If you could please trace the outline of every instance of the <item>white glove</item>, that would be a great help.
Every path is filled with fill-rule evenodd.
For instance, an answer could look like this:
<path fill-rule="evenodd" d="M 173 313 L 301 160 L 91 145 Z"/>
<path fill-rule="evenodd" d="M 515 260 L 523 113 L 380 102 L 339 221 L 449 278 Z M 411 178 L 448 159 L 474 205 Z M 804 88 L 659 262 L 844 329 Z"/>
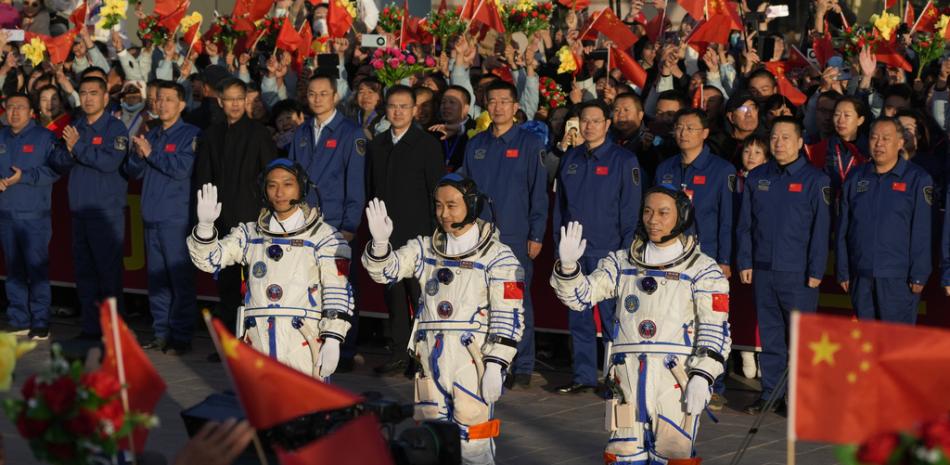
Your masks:
<path fill-rule="evenodd" d="M 711 398 L 711 393 L 709 387 L 709 381 L 705 378 L 701 376 L 693 376 L 689 381 L 686 390 L 686 413 L 693 415 L 697 415 L 701 413 L 708 403 Z"/>
<path fill-rule="evenodd" d="M 211 238 L 214 233 L 213 225 L 216 219 L 221 215 L 222 204 L 217 201 L 217 189 L 215 185 L 208 183 L 201 187 L 197 192 L 197 216 L 198 222 L 197 233 L 200 238 Z"/>
<path fill-rule="evenodd" d="M 374 249 L 375 254 L 377 247 L 385 250 L 393 230 L 393 224 L 387 213 L 385 203 L 377 198 L 375 198 L 368 203 L 366 210 L 368 228 L 372 236 Z"/>
<path fill-rule="evenodd" d="M 559 257 L 562 271 L 566 273 L 571 273 L 576 269 L 578 260 L 582 257 L 586 247 L 586 239 L 583 239 L 583 227 L 577 220 L 569 223 L 566 227 L 561 226 L 561 235 L 559 247 Z"/>
<path fill-rule="evenodd" d="M 486 403 L 492 403 L 497 401 L 501 396 L 503 381 L 503 368 L 501 364 L 489 361 L 485 366 L 485 371 L 481 383 L 482 396 Z"/>
<path fill-rule="evenodd" d="M 326 378 L 334 373 L 338 364 L 340 353 L 340 341 L 334 338 L 326 338 L 321 346 L 318 358 L 320 368 L 319 373 L 320 377 Z"/>

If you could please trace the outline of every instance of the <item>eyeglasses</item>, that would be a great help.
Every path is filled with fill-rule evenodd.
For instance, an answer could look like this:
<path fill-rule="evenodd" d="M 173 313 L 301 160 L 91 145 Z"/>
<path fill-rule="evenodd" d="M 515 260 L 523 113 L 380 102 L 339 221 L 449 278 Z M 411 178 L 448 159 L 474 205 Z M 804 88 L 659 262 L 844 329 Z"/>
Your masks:
<path fill-rule="evenodd" d="M 677 133 L 681 132 L 692 133 L 698 132 L 703 130 L 703 128 L 699 127 L 700 128 L 680 125 L 676 125 L 673 127 L 673 131 Z"/>
<path fill-rule="evenodd" d="M 325 98 L 329 97 L 333 95 L 333 92 L 327 91 L 323 91 L 321 92 L 308 92 L 307 95 L 308 98 L 314 98 L 316 97 Z"/>

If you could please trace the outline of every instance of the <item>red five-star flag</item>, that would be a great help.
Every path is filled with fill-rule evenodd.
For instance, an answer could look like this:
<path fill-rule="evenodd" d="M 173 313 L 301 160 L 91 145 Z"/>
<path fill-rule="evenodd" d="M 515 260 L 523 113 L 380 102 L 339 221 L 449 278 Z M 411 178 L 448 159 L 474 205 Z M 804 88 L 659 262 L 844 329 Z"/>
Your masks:
<path fill-rule="evenodd" d="M 349 13 L 348 4 L 348 0 L 329 0 L 329 4 L 327 16 L 327 23 L 328 35 L 333 38 L 345 37 L 348 31 L 352 27 L 353 21 L 353 16 Z"/>
<path fill-rule="evenodd" d="M 912 28 L 916 21 L 915 16 L 915 11 L 911 1 L 906 1 L 905 9 L 903 21 L 907 26 Z"/>
<path fill-rule="evenodd" d="M 523 299 L 524 289 L 524 283 L 519 281 L 509 281 L 504 283 L 504 299 Z"/>
<path fill-rule="evenodd" d="M 626 53 L 615 46 L 611 46 L 608 51 L 609 55 L 609 60 L 611 69 L 619 69 L 625 78 L 639 88 L 643 89 L 646 83 L 647 77 L 647 73 L 640 64 Z"/>
<path fill-rule="evenodd" d="M 591 32 L 596 31 L 611 39 L 618 48 L 625 51 L 630 49 L 639 39 L 637 35 L 633 33 L 627 25 L 622 22 L 612 9 L 608 7 L 596 15 L 582 35 L 580 36 L 589 38 L 593 35 L 594 40 L 597 36 Z"/>
<path fill-rule="evenodd" d="M 249 422 L 256 429 L 267 429 L 303 415 L 326 410 L 334 410 L 349 407 L 361 401 L 360 397 L 335 386 L 329 385 L 274 360 L 235 338 L 218 319 L 214 319 L 211 323 L 219 341 L 218 350 L 221 357 L 226 363 L 241 404 Z"/>
<path fill-rule="evenodd" d="M 934 26 L 940 18 L 940 14 L 936 6 L 934 5 L 932 0 L 930 0 L 925 6 L 911 29 L 911 33 L 918 31 L 930 32 L 934 32 Z"/>
<path fill-rule="evenodd" d="M 787 64 L 783 61 L 773 61 L 765 64 L 767 70 L 775 76 L 779 86 L 779 92 L 795 105 L 800 106 L 805 104 L 807 100 L 807 96 L 803 93 L 793 84 L 788 80 L 785 74 Z"/>
<path fill-rule="evenodd" d="M 720 312 L 729 313 L 729 295 L 722 293 L 713 293 L 712 296 L 712 307 L 713 311 Z"/>
<path fill-rule="evenodd" d="M 789 439 L 838 443 L 859 443 L 876 434 L 891 431 L 909 429 L 917 422 L 931 417 L 937 412 L 947 412 L 950 405 L 950 330 L 872 321 L 858 321 L 831 315 L 803 314 L 795 312 L 792 317 L 791 342 Z"/>
<path fill-rule="evenodd" d="M 292 451 L 277 450 L 277 455 L 281 465 L 304 465 L 323 464 L 346 465 L 363 465 L 368 464 L 389 465 L 393 463 L 388 446 L 381 436 L 379 423 L 374 415 L 364 415 L 345 424 L 341 427 L 311 443 Z"/>
<path fill-rule="evenodd" d="M 100 304 L 100 322 L 104 349 L 103 360 L 100 370 L 111 374 L 123 384 L 123 405 L 127 407 L 127 411 L 151 414 L 166 389 L 166 384 L 143 351 L 135 338 L 115 309 L 116 302 L 114 298 L 110 298 Z M 143 452 L 148 430 L 140 428 L 132 432 L 134 448 L 130 447 L 126 438 L 120 442 L 120 448 Z"/>
<path fill-rule="evenodd" d="M 276 48 L 278 48 L 290 52 L 295 52 L 301 44 L 302 40 L 300 35 L 294 27 L 289 17 L 285 17 L 276 40 Z"/>

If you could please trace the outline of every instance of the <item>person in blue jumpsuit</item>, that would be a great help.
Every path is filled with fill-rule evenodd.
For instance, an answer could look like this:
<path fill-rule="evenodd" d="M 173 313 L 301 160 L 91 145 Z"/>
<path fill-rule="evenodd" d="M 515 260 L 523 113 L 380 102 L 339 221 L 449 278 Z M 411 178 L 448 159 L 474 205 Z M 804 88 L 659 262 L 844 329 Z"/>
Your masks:
<path fill-rule="evenodd" d="M 787 341 L 791 311 L 816 312 L 819 288 L 827 263 L 832 192 L 828 175 L 810 164 L 801 153 L 804 143 L 801 124 L 792 117 L 781 116 L 772 121 L 770 144 L 773 159 L 751 171 L 745 181 L 736 233 L 737 243 L 737 267 L 742 284 L 752 284 L 763 350 L 760 359 L 763 375 L 761 397 L 744 409 L 747 414 L 761 413 L 774 391 L 779 397 L 785 393 L 785 386 L 778 383 L 787 366 L 788 352 Z"/>
<path fill-rule="evenodd" d="M 842 189 L 840 216 L 836 237 L 836 275 L 841 286 L 849 295 L 858 318 L 915 324 L 920 295 L 931 271 L 931 206 L 933 202 L 933 185 L 931 177 L 920 167 L 904 159 L 899 155 L 904 142 L 901 125 L 897 119 L 885 117 L 873 122 L 869 144 L 872 162 L 859 166 L 846 179 Z"/>
<path fill-rule="evenodd" d="M 556 181 L 553 226 L 556 246 L 560 240 L 560 229 L 575 221 L 581 223 L 587 232 L 587 248 L 579 263 L 583 271 L 589 273 L 597 267 L 597 263 L 611 252 L 629 247 L 636 232 L 638 214 L 640 210 L 642 173 L 636 156 L 616 143 L 606 140 L 611 121 L 608 107 L 600 101 L 584 103 L 580 111 L 580 133 L 585 143 L 570 150 L 562 157 Z M 570 394 L 588 391 L 597 386 L 597 365 L 596 329 L 593 317 L 593 308 L 569 312 L 568 319 L 572 343 L 573 379 L 571 383 L 558 388 L 557 392 Z M 604 340 L 612 339 L 614 334 L 615 304 L 614 300 L 605 300 L 598 304 Z"/>
<path fill-rule="evenodd" d="M 127 202 L 127 182 L 121 170 L 129 148 L 127 129 L 123 123 L 105 111 L 109 99 L 106 82 L 99 77 L 89 76 L 80 80 L 79 95 L 83 115 L 73 120 L 76 124 L 65 127 L 63 134 L 66 150 L 53 164 L 59 173 L 69 173 L 68 189 L 69 203 L 72 219 L 73 250 L 77 291 L 81 307 L 81 332 L 79 337 L 83 339 L 98 339 L 101 334 L 97 302 L 109 297 L 116 297 L 121 305 L 125 226 L 125 209 Z"/>
<path fill-rule="evenodd" d="M 514 117 L 519 107 L 516 87 L 506 82 L 498 81 L 489 85 L 486 90 L 487 108 L 492 120 L 491 128 L 473 137 L 467 144 L 460 173 L 473 179 L 485 194 L 494 200 L 494 211 L 502 242 L 510 247 L 525 271 L 524 312 L 524 332 L 518 344 L 518 352 L 511 369 L 513 375 L 506 380 L 509 386 L 529 387 L 535 359 L 534 336 L 534 319 L 530 290 L 533 267 L 532 260 L 540 253 L 546 225 L 548 204 L 547 174 L 542 162 L 544 143 L 539 137 L 515 124 Z"/>
<path fill-rule="evenodd" d="M 684 191 L 693 202 L 695 217 L 692 231 L 698 236 L 701 252 L 716 260 L 728 280 L 731 276 L 732 243 L 734 220 L 733 198 L 737 180 L 735 168 L 731 163 L 714 154 L 706 143 L 709 136 L 708 116 L 702 109 L 684 108 L 676 113 L 672 135 L 681 153 L 661 162 L 657 168 L 654 178 L 657 185 L 673 186 Z M 725 385 L 721 376 L 713 384 L 714 396 L 712 402 L 718 406 L 725 403 Z"/>
<path fill-rule="evenodd" d="M 126 170 L 131 177 L 144 178 L 141 200 L 141 209 L 145 232 L 145 240 L 148 269 L 149 305 L 153 320 L 154 339 L 144 344 L 144 348 L 161 350 L 178 356 L 190 350 L 196 312 L 195 272 L 184 238 L 190 234 L 190 203 L 191 179 L 200 129 L 185 122 L 179 117 L 186 105 L 184 88 L 178 83 L 163 81 L 158 84 L 156 107 L 161 124 L 151 129 L 146 135 L 133 138 L 133 153 L 129 156 Z"/>
<path fill-rule="evenodd" d="M 49 317 L 51 294 L 48 274 L 49 268 L 49 244 L 52 232 L 50 212 L 52 184 L 59 178 L 49 163 L 58 150 L 54 134 L 33 122 L 30 98 L 24 94 L 14 94 L 7 97 L 4 104 L 8 126 L 0 129 L 0 245 L 3 251 L 6 272 L 5 289 L 8 302 L 7 315 L 9 326 L 14 334 L 27 335 L 36 341 L 49 338 Z"/>
<path fill-rule="evenodd" d="M 323 214 L 323 221 L 337 229 L 354 249 L 353 241 L 361 221 L 365 204 L 365 158 L 367 143 L 364 132 L 359 125 L 348 119 L 336 109 L 339 98 L 336 79 L 324 74 L 317 74 L 310 78 L 307 88 L 307 103 L 314 116 L 309 118 L 295 130 L 292 142 L 288 149 L 288 157 L 302 165 L 317 189 L 308 191 L 306 200 L 311 205 L 318 205 Z M 341 350 L 341 358 L 338 372 L 348 371 L 356 352 L 356 340 L 358 332 L 358 319 L 354 316 L 352 325 Z M 349 279 L 356 294 L 358 290 L 355 277 L 360 263 L 358 259 L 348 266 Z"/>

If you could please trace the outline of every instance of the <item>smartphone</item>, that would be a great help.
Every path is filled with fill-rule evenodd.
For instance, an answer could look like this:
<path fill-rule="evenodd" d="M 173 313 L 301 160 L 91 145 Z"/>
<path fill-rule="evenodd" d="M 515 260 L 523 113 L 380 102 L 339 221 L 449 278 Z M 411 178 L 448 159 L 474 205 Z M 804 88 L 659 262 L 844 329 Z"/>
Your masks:
<path fill-rule="evenodd" d="M 382 48 L 387 46 L 387 40 L 385 36 L 374 34 L 363 34 L 361 40 L 361 47 L 374 48 Z"/>
<path fill-rule="evenodd" d="M 25 37 L 25 31 L 20 29 L 2 29 L 7 35 L 7 40 L 10 42 L 20 42 L 24 41 Z"/>
<path fill-rule="evenodd" d="M 567 120 L 565 124 L 565 135 L 569 135 L 572 128 L 575 132 L 579 138 L 579 117 L 572 117 Z"/>
<path fill-rule="evenodd" d="M 775 18 L 788 17 L 790 13 L 788 5 L 770 5 L 766 11 L 766 18 Z"/>
<path fill-rule="evenodd" d="M 758 50 L 759 58 L 766 61 L 771 61 L 775 50 L 775 46 L 777 39 L 770 36 L 763 39 L 761 43 L 761 48 L 762 49 Z"/>

